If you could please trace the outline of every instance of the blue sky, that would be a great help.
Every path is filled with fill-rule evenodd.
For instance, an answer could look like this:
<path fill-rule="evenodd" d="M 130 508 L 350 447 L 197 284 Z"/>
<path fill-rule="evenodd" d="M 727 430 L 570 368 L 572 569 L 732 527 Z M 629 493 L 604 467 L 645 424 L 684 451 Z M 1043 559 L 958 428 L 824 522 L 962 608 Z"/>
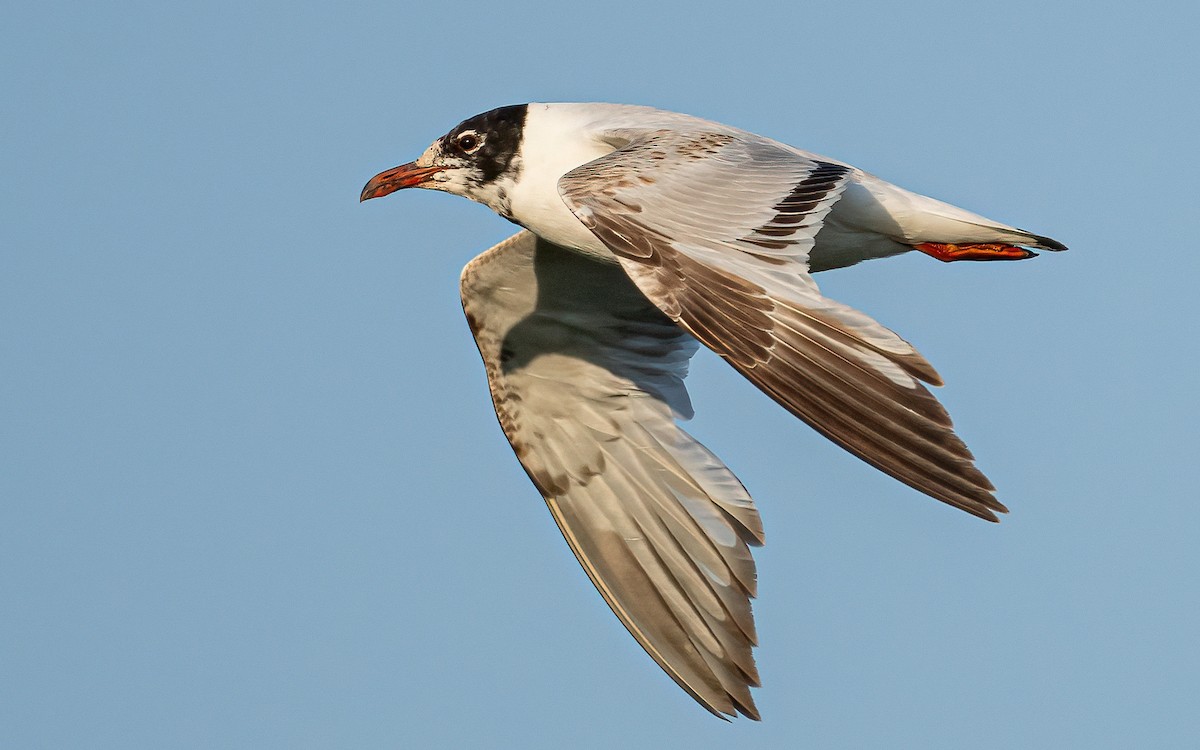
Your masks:
<path fill-rule="evenodd" d="M 791 747 L 1194 747 L 1198 741 L 1199 507 L 1194 478 L 1200 326 L 1195 304 L 1200 62 L 1193 39 L 1200 17 L 1193 3 L 1000 3 L 647 4 L 621 1 L 553 9 L 518 3 L 195 4 L 46 2 L 7 9 L 0 43 L 0 410 L 0 745 L 7 748 Z M 498 105 L 532 100 L 599 100 L 648 104 L 710 117 L 842 159 L 910 188 L 1062 240 L 1072 251 L 1018 264 L 947 264 L 910 256 L 820 276 L 825 293 L 860 308 L 914 342 L 948 381 L 939 394 L 1012 513 L 998 527 L 932 502 L 847 455 L 783 412 L 713 356 L 698 356 L 689 382 L 699 416 L 688 427 L 739 474 L 761 507 L 769 544 L 758 553 L 762 724 L 717 722 L 689 700 L 634 644 L 586 580 L 500 434 L 456 293 L 461 265 L 513 229 L 479 205 L 420 191 L 358 205 L 358 191 L 371 174 L 412 158 L 458 120 Z"/>

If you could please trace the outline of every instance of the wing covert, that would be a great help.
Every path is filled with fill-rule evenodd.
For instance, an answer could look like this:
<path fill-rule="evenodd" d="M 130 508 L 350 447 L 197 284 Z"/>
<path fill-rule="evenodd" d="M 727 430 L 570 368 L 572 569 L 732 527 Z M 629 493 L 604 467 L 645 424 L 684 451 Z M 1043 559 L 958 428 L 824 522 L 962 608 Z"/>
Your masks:
<path fill-rule="evenodd" d="M 748 546 L 762 543 L 761 521 L 743 486 L 719 459 L 679 428 L 675 419 L 690 417 L 691 409 L 683 382 L 696 342 L 645 299 L 618 266 L 598 263 L 522 232 L 472 261 L 464 271 L 462 285 L 464 309 L 483 358 L 499 422 L 526 471 L 544 497 L 562 533 L 598 590 L 635 638 L 679 685 L 714 714 L 758 716 L 749 688 L 759 683 L 751 651 L 756 638 L 750 605 L 756 586 L 756 571 Z"/>
<path fill-rule="evenodd" d="M 808 259 L 825 217 L 855 175 L 850 167 L 810 157 L 773 141 L 718 132 L 657 130 L 624 135 L 624 147 L 567 173 L 559 181 L 559 193 L 576 216 L 614 253 L 631 279 L 661 310 L 784 407 L 841 446 L 890 475 L 935 498 L 993 522 L 1005 509 L 992 495 L 993 486 L 974 465 L 971 453 L 955 434 L 948 414 L 921 382 L 941 384 L 937 373 L 910 344 L 866 315 L 821 295 L 808 270 Z"/>

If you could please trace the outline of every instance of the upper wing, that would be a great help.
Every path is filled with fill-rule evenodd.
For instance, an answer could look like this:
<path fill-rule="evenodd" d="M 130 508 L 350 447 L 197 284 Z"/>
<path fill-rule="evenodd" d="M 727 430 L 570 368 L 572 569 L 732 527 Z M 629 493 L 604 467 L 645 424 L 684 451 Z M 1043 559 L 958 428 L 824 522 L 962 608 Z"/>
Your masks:
<path fill-rule="evenodd" d="M 721 461 L 677 426 L 675 419 L 692 416 L 683 380 L 697 343 L 646 300 L 619 267 L 595 262 L 522 232 L 470 262 L 461 278 L 464 309 L 482 355 L 499 421 L 525 469 L 544 497 L 564 536 L 598 590 L 631 633 L 672 678 L 714 714 L 758 716 L 748 688 L 759 683 L 751 651 L 756 639 L 749 601 L 756 589 L 756 570 L 747 545 L 762 543 L 760 518 L 742 485 Z"/>
<path fill-rule="evenodd" d="M 990 521 L 1006 510 L 992 495 L 993 486 L 973 464 L 973 456 L 953 431 L 949 416 L 920 381 L 941 384 L 936 372 L 911 345 L 864 314 L 822 296 L 808 272 L 807 258 L 824 218 L 854 175 L 850 167 L 817 159 L 768 140 L 719 132 L 651 130 L 639 133 L 613 132 L 611 139 L 627 144 L 606 156 L 572 170 L 559 180 L 559 192 L 572 211 L 615 255 L 638 287 L 664 312 L 787 409 L 854 454 L 922 492 Z"/>

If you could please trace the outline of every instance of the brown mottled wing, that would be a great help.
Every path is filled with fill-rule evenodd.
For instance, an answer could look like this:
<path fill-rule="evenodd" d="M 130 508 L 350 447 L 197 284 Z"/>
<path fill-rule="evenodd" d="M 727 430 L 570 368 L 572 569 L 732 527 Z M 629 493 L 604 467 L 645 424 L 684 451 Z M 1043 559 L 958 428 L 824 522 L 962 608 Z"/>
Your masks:
<path fill-rule="evenodd" d="M 822 296 L 808 271 L 807 258 L 824 218 L 854 175 L 851 168 L 813 158 L 770 141 L 727 134 L 662 130 L 612 136 L 628 145 L 566 174 L 559 182 L 560 193 L 571 210 L 616 256 L 636 285 L 664 312 L 788 410 L 852 453 L 919 491 L 990 521 L 1006 509 L 993 497 L 991 483 L 974 465 L 972 455 L 953 431 L 950 417 L 920 381 L 941 384 L 936 372 L 911 345 L 864 314 Z"/>
<path fill-rule="evenodd" d="M 482 355 L 498 419 L 524 468 L 543 495 L 566 540 L 598 590 L 635 638 L 676 682 L 714 714 L 758 716 L 749 688 L 759 683 L 751 651 L 756 635 L 749 603 L 756 586 L 755 568 L 748 546 L 762 543 L 761 523 L 749 495 L 722 462 L 675 424 L 692 413 L 683 379 L 698 344 L 643 297 L 619 266 L 590 260 L 522 232 L 473 260 L 464 271 L 461 286 L 465 312 Z"/>

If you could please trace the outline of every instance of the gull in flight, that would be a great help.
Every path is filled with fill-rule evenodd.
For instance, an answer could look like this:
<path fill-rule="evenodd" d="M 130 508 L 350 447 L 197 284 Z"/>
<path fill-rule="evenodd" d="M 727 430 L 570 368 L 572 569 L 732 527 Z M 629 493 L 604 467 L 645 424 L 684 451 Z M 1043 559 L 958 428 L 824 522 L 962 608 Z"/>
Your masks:
<path fill-rule="evenodd" d="M 763 542 L 761 519 L 748 492 L 724 463 L 677 424 L 693 415 L 684 381 L 690 359 L 701 344 L 715 352 L 777 403 L 849 452 L 924 494 L 989 521 L 1006 511 L 926 384 L 942 384 L 935 370 L 910 344 L 866 315 L 820 294 L 812 273 L 915 250 L 941 260 L 1020 260 L 1063 244 L 897 187 L 850 165 L 714 122 L 640 106 L 588 103 L 530 104 L 498 108 L 466 120 L 435 141 L 417 160 L 377 174 L 362 189 L 362 201 L 412 187 L 444 191 L 476 200 L 524 229 L 468 262 L 460 278 L 463 307 L 483 360 L 499 424 L 589 578 L 630 633 L 679 686 L 715 715 L 760 718 L 749 688 L 760 685 L 752 650 L 757 640 L 750 602 L 756 591 L 756 569 L 749 549 Z"/>

